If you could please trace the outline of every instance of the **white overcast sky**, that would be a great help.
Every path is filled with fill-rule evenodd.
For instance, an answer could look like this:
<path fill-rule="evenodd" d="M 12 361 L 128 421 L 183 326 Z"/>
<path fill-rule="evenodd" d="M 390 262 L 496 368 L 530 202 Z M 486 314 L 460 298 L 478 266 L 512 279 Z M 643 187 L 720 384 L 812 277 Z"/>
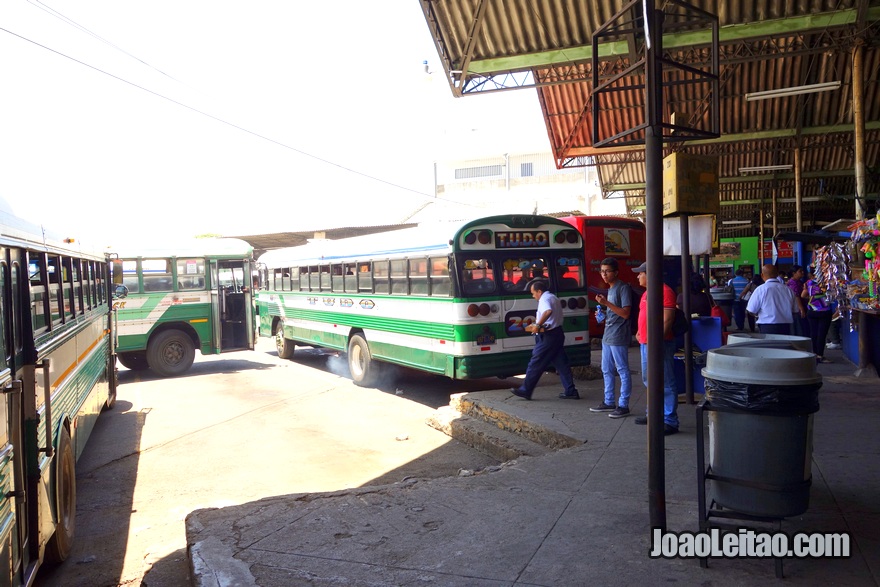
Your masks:
<path fill-rule="evenodd" d="M 251 1 L 124 0 L 78 2 L 4 0 L 0 5 L 0 135 L 0 195 L 19 216 L 103 247 L 124 239 L 149 240 L 163 235 L 246 234 L 397 222 L 433 192 L 433 162 L 456 155 L 550 150 L 535 90 L 525 90 L 453 99 L 419 5 L 415 0 Z M 428 60 L 432 75 L 425 74 L 423 60 Z"/>

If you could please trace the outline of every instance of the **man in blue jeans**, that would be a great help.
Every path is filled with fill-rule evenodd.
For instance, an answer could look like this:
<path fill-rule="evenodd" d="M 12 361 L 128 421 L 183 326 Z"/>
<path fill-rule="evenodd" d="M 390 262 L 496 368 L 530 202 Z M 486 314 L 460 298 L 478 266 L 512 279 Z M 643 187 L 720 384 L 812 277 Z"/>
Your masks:
<path fill-rule="evenodd" d="M 746 301 L 741 299 L 741 295 L 746 286 L 751 282 L 746 278 L 742 269 L 738 268 L 735 273 L 735 277 L 729 281 L 728 285 L 733 291 L 733 315 L 734 321 L 738 330 L 743 330 L 745 325 L 746 310 L 745 312 Z"/>
<path fill-rule="evenodd" d="M 663 363 L 664 379 L 664 435 L 676 434 L 679 430 L 679 420 L 677 415 L 678 391 L 674 371 L 674 356 L 676 348 L 672 328 L 675 319 L 676 297 L 675 293 L 669 286 L 663 283 L 663 313 L 664 335 L 663 345 L 664 353 Z M 637 339 L 640 344 L 642 379 L 647 389 L 648 358 L 647 353 L 648 342 L 647 311 L 647 278 L 646 271 L 647 263 L 643 263 L 632 271 L 638 274 L 639 285 L 646 289 L 641 299 L 638 321 Z M 634 420 L 635 424 L 642 425 L 647 425 L 647 417 L 639 417 Z"/>
<path fill-rule="evenodd" d="M 632 335 L 630 318 L 632 303 L 632 290 L 628 284 L 618 279 L 618 260 L 610 257 L 603 260 L 600 265 L 600 274 L 603 280 L 609 287 L 607 294 L 597 294 L 595 298 L 598 304 L 607 308 L 604 332 L 602 338 L 602 349 L 601 366 L 604 382 L 604 400 L 596 407 L 590 408 L 590 412 L 609 412 L 609 418 L 624 418 L 630 414 L 629 403 L 632 387 L 628 358 L 628 350 Z M 615 372 L 620 377 L 620 400 L 615 403 Z"/>

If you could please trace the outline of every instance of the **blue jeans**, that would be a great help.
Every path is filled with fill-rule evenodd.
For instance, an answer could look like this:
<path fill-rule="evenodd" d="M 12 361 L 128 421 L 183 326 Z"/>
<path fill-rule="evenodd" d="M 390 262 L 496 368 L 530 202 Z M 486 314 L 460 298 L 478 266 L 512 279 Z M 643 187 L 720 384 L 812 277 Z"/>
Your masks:
<path fill-rule="evenodd" d="M 676 348 L 675 341 L 664 341 L 664 356 L 663 360 L 664 380 L 664 423 L 675 428 L 679 428 L 679 422 L 677 414 L 678 394 L 674 370 L 674 356 Z M 642 381 L 647 389 L 648 385 L 647 378 L 648 365 L 647 350 L 647 344 L 640 344 Z"/>
<path fill-rule="evenodd" d="M 566 394 L 573 395 L 577 393 L 573 380 L 569 362 L 564 347 L 565 335 L 561 326 L 549 331 L 535 335 L 536 343 L 531 356 L 523 383 L 519 389 L 525 392 L 530 396 L 544 372 L 551 364 L 555 369 Z"/>
<path fill-rule="evenodd" d="M 738 330 L 743 330 L 745 326 L 746 308 L 747 301 L 739 299 L 735 299 L 733 303 L 733 318 Z"/>
<path fill-rule="evenodd" d="M 628 345 L 608 345 L 602 344 L 601 366 L 604 382 L 604 404 L 615 406 L 615 386 L 614 375 L 616 371 L 620 378 L 620 396 L 618 406 L 628 408 L 632 387 L 631 377 L 628 362 Z"/>

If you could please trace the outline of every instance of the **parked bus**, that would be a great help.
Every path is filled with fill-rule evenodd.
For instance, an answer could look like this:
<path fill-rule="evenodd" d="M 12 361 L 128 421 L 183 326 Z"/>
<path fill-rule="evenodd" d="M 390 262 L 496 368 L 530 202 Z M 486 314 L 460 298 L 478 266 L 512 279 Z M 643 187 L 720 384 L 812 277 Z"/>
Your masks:
<path fill-rule="evenodd" d="M 582 238 L 570 225 L 553 218 L 528 215 L 493 216 L 466 223 L 423 226 L 334 241 L 316 241 L 303 246 L 269 251 L 260 257 L 266 288 L 258 293 L 259 333 L 275 337 L 279 357 L 291 359 L 296 345 L 326 347 L 346 352 L 353 381 L 362 386 L 376 385 L 379 362 L 391 363 L 458 379 L 524 374 L 535 341 L 524 328 L 534 320 L 537 304 L 526 287 L 532 278 L 545 278 L 565 305 L 566 352 L 573 365 L 589 365 L 589 343 L 586 330 L 587 310 Z"/>
<path fill-rule="evenodd" d="M 252 247 L 245 241 L 228 238 L 199 239 L 177 246 L 160 249 L 114 252 L 112 262 L 113 283 L 122 286 L 114 304 L 117 316 L 117 350 L 119 363 L 132 370 L 150 369 L 160 376 L 178 376 L 187 371 L 193 363 L 196 348 L 204 355 L 254 349 L 255 325 L 252 285 L 254 267 Z"/>
<path fill-rule="evenodd" d="M 0 211 L 0 386 L 4 390 L 0 413 L 0 543 L 0 583 L 8 585 L 31 585 L 42 562 L 62 562 L 71 552 L 76 513 L 76 464 L 103 409 L 112 407 L 116 396 L 115 369 L 107 260 L 103 252 L 87 250 L 70 239 L 54 238 L 40 228 Z"/>
<path fill-rule="evenodd" d="M 616 217 L 569 216 L 560 219 L 577 228 L 583 238 L 585 257 L 587 261 L 586 271 L 590 308 L 596 308 L 595 295 L 608 289 L 600 275 L 600 265 L 602 260 L 609 257 L 617 258 L 619 265 L 618 279 L 632 286 L 639 295 L 643 290 L 638 284 L 637 275 L 630 270 L 646 260 L 646 229 L 643 223 L 635 219 Z M 604 324 L 595 322 L 595 312 L 590 312 L 589 321 L 589 333 L 591 338 L 601 338 L 604 331 Z M 634 300 L 634 312 L 638 311 L 638 296 Z M 633 332 L 635 332 L 636 320 L 632 319 Z"/>

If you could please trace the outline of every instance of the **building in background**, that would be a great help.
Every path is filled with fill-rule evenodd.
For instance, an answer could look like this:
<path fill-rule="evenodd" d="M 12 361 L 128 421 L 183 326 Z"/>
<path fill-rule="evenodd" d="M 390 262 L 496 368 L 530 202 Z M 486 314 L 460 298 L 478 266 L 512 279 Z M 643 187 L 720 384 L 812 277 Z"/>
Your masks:
<path fill-rule="evenodd" d="M 494 214 L 524 213 L 553 214 L 573 212 L 593 216 L 622 216 L 627 213 L 624 199 L 603 199 L 595 167 L 557 169 L 552 154 L 546 153 L 509 153 L 466 159 L 449 159 L 437 161 L 434 166 L 434 188 L 436 199 L 420 205 L 409 217 L 398 219 L 402 222 L 428 222 L 438 220 L 462 220 Z"/>

